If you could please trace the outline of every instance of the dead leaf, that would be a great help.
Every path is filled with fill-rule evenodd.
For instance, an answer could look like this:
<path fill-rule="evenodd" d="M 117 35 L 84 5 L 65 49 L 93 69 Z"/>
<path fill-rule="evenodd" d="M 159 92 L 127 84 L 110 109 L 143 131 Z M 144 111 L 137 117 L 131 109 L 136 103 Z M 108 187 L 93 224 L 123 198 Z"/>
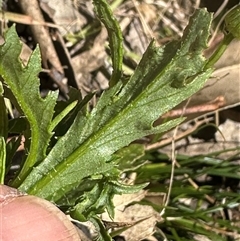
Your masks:
<path fill-rule="evenodd" d="M 72 0 L 41 0 L 40 2 L 40 6 L 56 24 L 62 27 L 60 30 L 61 35 L 63 36 L 68 33 L 75 33 L 78 31 L 80 31 L 82 27 L 86 24 L 86 20 L 78 11 L 75 7 Z"/>
<path fill-rule="evenodd" d="M 124 236 L 126 240 L 131 241 L 138 241 L 150 237 L 154 232 L 156 222 L 162 220 L 159 213 L 154 210 L 151 206 L 136 204 L 128 206 L 130 203 L 137 202 L 143 199 L 148 192 L 143 190 L 139 192 L 131 194 L 115 195 L 113 201 L 115 208 L 115 215 L 114 220 L 110 219 L 107 213 L 102 214 L 101 218 L 111 226 L 111 228 L 120 229 L 124 227 L 127 229 L 121 233 L 121 236 Z M 118 227 L 115 226 L 118 225 Z"/>
<path fill-rule="evenodd" d="M 155 226 L 157 221 L 161 221 L 161 218 L 159 213 L 154 210 L 151 206 L 136 204 L 135 204 L 128 207 L 124 210 L 124 212 L 118 214 L 118 218 L 116 215 L 116 219 L 120 222 L 136 222 L 140 220 L 144 220 L 129 228 L 125 231 L 120 234 L 125 237 L 126 240 L 131 241 L 137 241 L 145 239 L 151 236 L 154 232 Z"/>

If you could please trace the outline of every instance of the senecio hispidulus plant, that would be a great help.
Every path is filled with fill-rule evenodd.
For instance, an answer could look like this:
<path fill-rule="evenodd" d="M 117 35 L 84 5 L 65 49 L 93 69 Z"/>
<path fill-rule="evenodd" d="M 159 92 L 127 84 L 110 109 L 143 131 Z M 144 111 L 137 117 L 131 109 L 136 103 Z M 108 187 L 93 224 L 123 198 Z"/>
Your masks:
<path fill-rule="evenodd" d="M 0 171 L 0 179 L 2 184 L 7 184 L 29 194 L 43 198 L 55 204 L 75 219 L 82 221 L 91 220 L 99 229 L 99 240 L 111 240 L 110 234 L 105 230 L 99 216 L 106 209 L 110 216 L 114 218 L 114 209 L 112 198 L 117 194 L 136 192 L 144 188 L 147 184 L 129 186 L 120 182 L 119 176 L 125 170 L 120 170 L 119 166 L 125 161 L 135 163 L 124 153 L 135 153 L 136 144 L 130 144 L 134 141 L 147 135 L 163 133 L 182 122 L 183 118 L 174 119 L 157 126 L 152 125 L 155 120 L 199 90 L 212 74 L 214 65 L 233 38 L 239 38 L 240 5 L 236 6 L 226 17 L 226 27 L 228 32 L 216 52 L 208 59 L 203 58 L 203 52 L 207 47 L 207 42 L 212 19 L 212 15 L 204 9 L 198 9 L 190 19 L 182 37 L 179 41 L 170 43 L 162 47 L 156 47 L 154 41 L 151 42 L 134 72 L 127 80 L 122 74 L 123 52 L 122 36 L 119 25 L 113 15 L 109 6 L 105 0 L 94 0 L 95 12 L 108 31 L 113 70 L 108 89 L 101 96 L 96 106 L 90 111 L 87 104 L 94 94 L 92 92 L 83 99 L 79 90 L 70 89 L 67 102 L 57 101 L 58 92 L 50 92 L 46 98 L 40 98 L 38 74 L 41 70 L 40 52 L 37 47 L 25 67 L 19 60 L 21 46 L 14 27 L 9 28 L 5 34 L 5 42 L 0 48 Z M 20 167 L 13 178 L 6 183 L 7 177 L 12 164 L 12 158 L 20 143 L 21 135 L 25 136 L 25 154 Z M 8 120 L 4 98 L 8 98 L 18 110 L 21 116 L 13 120 Z M 18 139 L 7 143 L 7 137 L 10 132 L 20 135 Z M 138 157 L 144 154 L 144 146 L 138 145 Z"/>

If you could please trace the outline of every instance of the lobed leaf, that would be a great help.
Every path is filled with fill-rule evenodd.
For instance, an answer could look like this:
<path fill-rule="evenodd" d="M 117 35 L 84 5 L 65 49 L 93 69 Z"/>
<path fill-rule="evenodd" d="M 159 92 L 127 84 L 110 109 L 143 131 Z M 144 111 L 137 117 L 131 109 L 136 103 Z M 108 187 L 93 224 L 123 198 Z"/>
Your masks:
<path fill-rule="evenodd" d="M 38 165 L 29 175 L 19 188 L 24 191 L 57 202 L 69 193 L 77 188 L 82 179 L 98 174 L 111 175 L 116 163 L 112 161 L 112 155 L 117 151 L 135 140 L 147 135 L 165 132 L 180 123 L 183 119 L 178 119 L 167 122 L 158 126 L 153 125 L 154 121 L 160 116 L 200 89 L 212 73 L 212 69 L 203 70 L 205 63 L 202 52 L 206 46 L 209 33 L 209 28 L 211 21 L 211 16 L 206 10 L 197 10 L 185 32 L 181 41 L 176 43 L 172 43 L 162 48 L 157 48 L 153 41 L 149 46 L 133 75 L 125 84 L 118 82 L 109 89 L 104 92 L 94 109 L 89 113 L 78 113 L 72 125 L 63 137 L 60 138 L 43 162 Z M 191 78 L 191 82 L 182 83 L 189 78 Z"/>
<path fill-rule="evenodd" d="M 31 143 L 28 156 L 17 179 L 13 183 L 14 186 L 18 186 L 26 177 L 31 171 L 34 165 L 42 161 L 46 155 L 46 149 L 51 136 L 52 135 L 49 131 L 49 125 L 50 125 L 57 97 L 57 92 L 52 92 L 44 99 L 41 98 L 39 92 L 39 81 L 37 76 L 41 70 L 40 55 L 39 47 L 38 49 L 37 47 L 31 56 L 27 66 L 23 66 L 19 59 L 20 52 L 22 47 L 20 43 L 14 27 L 12 27 L 5 33 L 5 43 L 0 48 L 0 74 L 4 81 L 8 86 L 16 99 L 19 106 L 26 117 L 27 118 L 31 128 Z"/>

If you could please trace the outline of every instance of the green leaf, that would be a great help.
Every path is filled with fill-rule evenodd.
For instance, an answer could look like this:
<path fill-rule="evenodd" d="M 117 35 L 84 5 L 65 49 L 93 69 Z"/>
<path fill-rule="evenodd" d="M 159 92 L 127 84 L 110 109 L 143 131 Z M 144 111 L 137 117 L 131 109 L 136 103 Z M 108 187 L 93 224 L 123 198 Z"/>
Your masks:
<path fill-rule="evenodd" d="M 20 145 L 22 140 L 22 136 L 20 135 L 16 138 L 11 138 L 11 140 L 7 142 L 6 147 L 6 162 L 5 166 L 6 170 L 6 175 L 7 175 L 12 165 L 14 157 Z"/>
<path fill-rule="evenodd" d="M 90 218 L 95 216 L 104 212 L 105 206 L 110 216 L 113 220 L 114 216 L 114 206 L 112 202 L 112 199 L 115 194 L 118 194 L 138 192 L 147 186 L 147 184 L 135 185 L 126 185 L 116 181 L 112 180 L 103 179 L 98 181 L 90 191 L 87 191 L 82 194 L 78 203 L 71 211 L 71 216 L 76 219 L 83 221 L 89 220 Z"/>
<path fill-rule="evenodd" d="M 137 160 L 144 155 L 144 145 L 142 144 L 138 144 L 134 143 L 130 145 L 121 149 L 114 154 L 116 157 L 118 161 L 118 168 L 124 172 L 132 170 L 134 170 L 140 167 L 143 163 L 137 164 L 136 163 Z"/>
<path fill-rule="evenodd" d="M 4 184 L 5 172 L 5 171 L 6 165 L 5 167 L 6 159 L 6 145 L 4 137 L 0 136 L 0 184 Z"/>
<path fill-rule="evenodd" d="M 98 218 L 97 216 L 92 218 L 89 220 L 93 223 L 96 228 L 98 232 L 98 235 L 96 241 L 112 241 L 112 239 L 110 235 L 106 230 L 106 228 L 103 224 L 99 217 Z"/>
<path fill-rule="evenodd" d="M 113 208 L 112 200 L 114 193 L 112 190 L 112 187 L 108 182 L 104 183 L 105 180 L 99 180 L 99 181 L 90 191 L 86 192 L 81 196 L 81 200 L 80 201 L 74 208 L 71 212 L 71 216 L 74 218 L 79 218 L 79 215 L 83 216 L 86 220 L 95 215 L 103 213 L 106 206 L 110 206 Z"/>
<path fill-rule="evenodd" d="M 208 232 L 210 231 L 206 228 L 206 224 L 205 226 L 200 222 L 196 222 L 196 220 L 188 220 L 181 217 L 175 219 L 170 222 L 169 221 L 169 226 L 181 228 L 183 232 L 184 231 L 186 232 L 188 231 L 200 234 L 205 235 L 211 239 L 209 240 L 215 240 L 223 241 L 227 240 L 216 232 Z M 211 227 L 209 224 L 209 228 Z"/>
<path fill-rule="evenodd" d="M 63 110 L 67 109 L 69 105 L 73 105 L 72 104 L 77 101 L 76 107 L 67 115 L 66 115 L 56 127 L 54 130 L 55 133 L 55 137 L 63 136 L 67 131 L 74 121 L 74 120 L 80 111 L 82 115 L 86 115 L 88 111 L 88 103 L 92 98 L 94 95 L 94 93 L 90 93 L 84 97 L 84 99 L 83 100 L 80 91 L 76 89 L 70 88 L 68 95 L 69 99 L 66 101 L 58 101 L 56 106 L 55 111 L 56 116 L 60 114 Z"/>
<path fill-rule="evenodd" d="M 3 95 L 4 90 L 3 89 L 2 83 L 0 81 L 0 137 L 4 137 L 5 141 L 7 139 L 8 129 L 8 124 L 7 111 L 4 98 Z"/>
<path fill-rule="evenodd" d="M 59 123 L 69 112 L 73 110 L 73 109 L 77 104 L 78 101 L 76 100 L 71 103 L 56 116 L 51 123 L 50 128 L 49 127 L 50 131 L 51 131 L 55 130 L 54 129 Z"/>
<path fill-rule="evenodd" d="M 4 184 L 4 180 L 6 171 L 6 143 L 8 131 L 8 124 L 7 111 L 4 98 L 3 95 L 4 92 L 2 83 L 0 81 L 0 184 Z"/>
<path fill-rule="evenodd" d="M 14 186 L 18 186 L 27 176 L 31 171 L 34 165 L 42 161 L 45 157 L 46 149 L 52 133 L 50 133 L 49 128 L 54 110 L 54 108 L 58 93 L 50 92 L 46 98 L 42 99 L 39 93 L 39 81 L 37 77 L 38 73 L 41 71 L 40 54 L 39 48 L 36 49 L 31 56 L 27 66 L 23 66 L 19 59 L 20 52 L 22 47 L 20 43 L 14 27 L 12 27 L 5 33 L 5 43 L 0 48 L 0 74 L 4 80 L 4 82 L 8 85 L 16 99 L 22 111 L 28 120 L 31 128 L 31 143 L 29 153 L 20 173 L 13 183 Z"/>
<path fill-rule="evenodd" d="M 211 21 L 211 15 L 204 10 L 197 10 L 195 15 L 190 19 L 190 25 L 186 30 L 181 41 L 161 48 L 156 47 L 152 41 L 134 73 L 125 85 L 119 82 L 111 88 L 104 92 L 94 109 L 89 113 L 85 113 L 79 112 L 72 125 L 63 137 L 60 138 L 43 162 L 36 166 L 25 180 L 20 187 L 21 190 L 57 202 L 69 192 L 76 189 L 83 178 L 102 173 L 111 175 L 111 172 L 116 164 L 111 162 L 113 154 L 120 149 L 128 145 L 133 141 L 147 135 L 165 132 L 180 123 L 183 119 L 178 119 L 167 122 L 158 126 L 153 126 L 154 121 L 160 116 L 187 98 L 200 89 L 212 73 L 212 69 L 203 71 L 205 60 L 202 55 L 209 33 L 209 28 Z M 172 82 L 181 82 L 188 78 L 194 76 L 192 82 L 178 88 L 177 85 L 172 86 Z"/>
<path fill-rule="evenodd" d="M 239 4 L 232 8 L 225 17 L 225 21 L 227 30 L 236 38 L 240 40 L 240 6 Z"/>
<path fill-rule="evenodd" d="M 109 44 L 111 51 L 112 58 L 113 70 L 112 76 L 109 84 L 112 86 L 116 84 L 120 79 L 122 75 L 123 50 L 122 41 L 122 35 L 120 27 L 117 21 L 113 15 L 111 8 L 105 0 L 94 0 L 93 3 L 94 3 L 95 11 L 98 17 L 103 23 L 107 29 L 108 33 L 109 40 Z"/>

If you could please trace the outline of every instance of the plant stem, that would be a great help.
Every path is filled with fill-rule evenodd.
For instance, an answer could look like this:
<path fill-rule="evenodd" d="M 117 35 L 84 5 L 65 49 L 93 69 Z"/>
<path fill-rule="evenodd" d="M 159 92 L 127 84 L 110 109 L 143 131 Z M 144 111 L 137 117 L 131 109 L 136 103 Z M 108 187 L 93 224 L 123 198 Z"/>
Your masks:
<path fill-rule="evenodd" d="M 209 59 L 206 64 L 204 68 L 204 70 L 208 70 L 206 69 L 213 67 L 214 64 L 218 61 L 225 51 L 230 43 L 234 38 L 234 36 L 230 33 L 226 35 L 225 35 L 224 39 L 223 39 L 218 48 Z"/>
<path fill-rule="evenodd" d="M 4 139 L 5 138 L 1 136 L 0 139 L 0 184 L 4 184 L 5 173 L 6 163 L 6 144 Z"/>

